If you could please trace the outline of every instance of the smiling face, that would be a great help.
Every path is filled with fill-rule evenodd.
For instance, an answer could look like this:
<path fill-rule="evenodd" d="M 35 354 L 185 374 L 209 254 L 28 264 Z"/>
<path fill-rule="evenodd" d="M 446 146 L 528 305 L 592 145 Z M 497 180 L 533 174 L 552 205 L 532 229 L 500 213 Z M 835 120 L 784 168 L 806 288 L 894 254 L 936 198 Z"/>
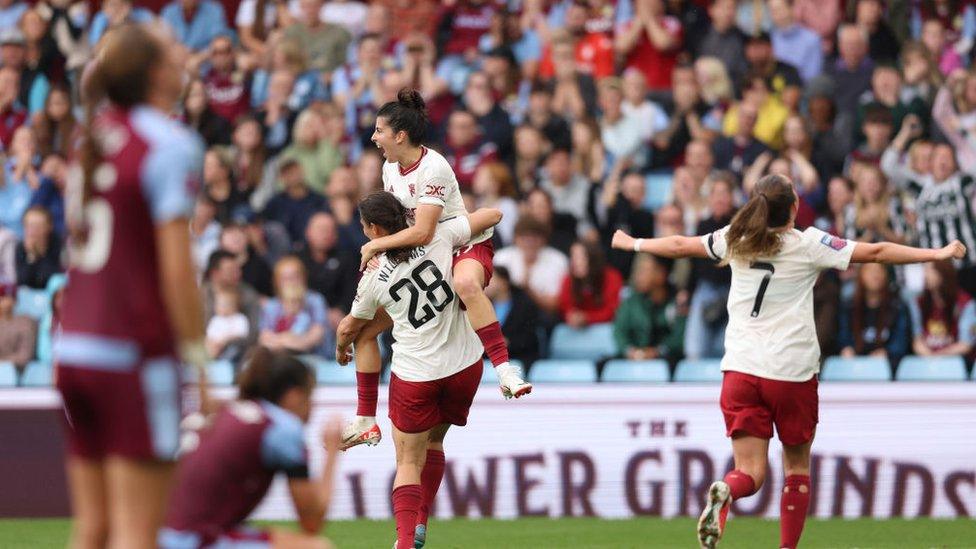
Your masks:
<path fill-rule="evenodd" d="M 373 134 L 371 140 L 381 152 L 385 160 L 389 162 L 397 162 L 400 152 L 406 142 L 407 137 L 405 131 L 396 132 L 389 126 L 387 117 L 377 117 Z"/>

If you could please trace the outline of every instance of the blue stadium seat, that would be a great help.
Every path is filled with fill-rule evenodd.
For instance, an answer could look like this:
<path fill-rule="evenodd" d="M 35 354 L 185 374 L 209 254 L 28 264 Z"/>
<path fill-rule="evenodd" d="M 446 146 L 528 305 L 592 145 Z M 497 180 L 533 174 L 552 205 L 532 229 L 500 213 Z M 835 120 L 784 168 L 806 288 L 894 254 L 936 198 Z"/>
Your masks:
<path fill-rule="evenodd" d="M 532 366 L 529 373 L 529 382 L 534 383 L 592 383 L 597 381 L 597 372 L 595 363 L 588 360 L 555 360 L 551 359 L 537 361 Z"/>
<path fill-rule="evenodd" d="M 59 291 L 64 288 L 67 282 L 67 275 L 63 273 L 58 273 L 51 276 L 48 280 L 45 290 L 48 295 L 52 298 Z"/>
<path fill-rule="evenodd" d="M 554 329 L 550 343 L 550 357 L 556 359 L 573 359 L 600 360 L 617 354 L 616 344 L 613 338 L 613 326 L 609 323 L 595 324 L 582 329 L 576 329 L 564 324 L 560 324 Z"/>
<path fill-rule="evenodd" d="M 966 381 L 966 370 L 964 361 L 961 356 L 942 356 L 934 357 L 906 356 L 899 364 L 896 374 L 896 381 Z"/>
<path fill-rule="evenodd" d="M 672 194 L 673 180 L 673 173 L 669 171 L 667 172 L 649 174 L 646 179 L 646 192 L 644 204 L 647 209 L 654 211 L 667 204 Z"/>
<path fill-rule="evenodd" d="M 868 356 L 862 357 L 845 358 L 838 356 L 832 356 L 827 359 L 821 371 L 819 378 L 823 381 L 890 381 L 891 375 L 889 362 L 885 358 Z"/>
<path fill-rule="evenodd" d="M 229 361 L 222 360 L 209 363 L 207 369 L 207 373 L 209 384 L 216 386 L 229 386 L 234 384 L 234 365 Z"/>
<path fill-rule="evenodd" d="M 494 370 L 494 368 L 490 360 L 486 359 L 483 362 L 483 371 L 480 384 L 485 384 L 498 385 L 498 378 Z M 513 359 L 509 361 L 511 365 L 524 370 L 523 362 Z"/>
<path fill-rule="evenodd" d="M 20 286 L 17 291 L 17 296 L 14 311 L 14 315 L 21 315 L 28 316 L 38 321 L 50 312 L 50 298 L 46 291 L 34 289 L 24 286 Z"/>
<path fill-rule="evenodd" d="M 351 363 L 341 367 L 336 361 L 325 360 L 317 356 L 315 361 L 310 360 L 306 355 L 303 359 L 312 367 L 315 372 L 318 385 L 328 385 L 332 386 L 341 385 L 345 386 L 356 385 L 356 374 L 355 365 Z"/>
<path fill-rule="evenodd" d="M 686 359 L 678 363 L 675 371 L 674 382 L 721 382 L 723 377 L 720 367 L 721 361 L 718 359 L 700 359 L 696 360 Z"/>
<path fill-rule="evenodd" d="M 53 320 L 53 314 L 49 312 L 42 317 L 38 324 L 38 329 L 36 341 L 36 347 L 35 351 L 37 360 L 44 362 L 53 362 L 52 358 L 53 340 L 52 326 Z"/>
<path fill-rule="evenodd" d="M 52 385 L 53 375 L 52 364 L 35 361 L 27 364 L 21 376 L 21 385 L 25 387 L 48 387 Z"/>
<path fill-rule="evenodd" d="M 17 371 L 15 365 L 10 362 L 0 362 L 0 388 L 16 387 L 17 383 Z"/>
<path fill-rule="evenodd" d="M 661 383 L 668 382 L 670 378 L 668 362 L 660 358 L 655 360 L 612 360 L 605 364 L 601 377 L 602 382 L 642 383 Z"/>

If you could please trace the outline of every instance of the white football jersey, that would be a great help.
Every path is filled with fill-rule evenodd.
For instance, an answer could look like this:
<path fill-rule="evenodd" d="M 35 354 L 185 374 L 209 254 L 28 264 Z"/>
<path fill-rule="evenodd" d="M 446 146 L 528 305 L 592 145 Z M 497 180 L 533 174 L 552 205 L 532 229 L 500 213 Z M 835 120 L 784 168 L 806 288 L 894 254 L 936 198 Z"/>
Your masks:
<path fill-rule="evenodd" d="M 460 307 L 460 299 L 456 296 L 450 283 L 454 249 L 470 240 L 470 226 L 466 215 L 440 221 L 433 239 L 429 244 L 417 248 L 407 262 L 392 263 L 384 253 L 379 258 L 379 266 L 365 274 L 359 283 L 351 314 L 356 318 L 368 320 L 373 318 L 377 309 L 382 306 L 394 321 L 393 334 L 396 341 L 393 345 L 392 370 L 399 378 L 408 381 L 429 381 L 447 377 L 462 370 L 478 361 L 484 352 L 483 346 Z"/>
<path fill-rule="evenodd" d="M 412 226 L 416 208 L 421 204 L 428 204 L 442 207 L 441 220 L 467 215 L 456 177 L 448 161 L 437 151 L 421 146 L 421 156 L 416 163 L 406 168 L 401 167 L 398 162 L 384 162 L 382 172 L 384 189 L 397 197 L 408 211 L 408 221 Z M 489 229 L 461 244 L 475 244 L 491 238 L 493 229 Z"/>
<path fill-rule="evenodd" d="M 751 262 L 734 259 L 730 262 L 732 275 L 727 307 L 729 319 L 725 337 L 725 354 L 722 360 L 721 370 L 732 370 L 770 379 L 789 381 L 807 381 L 819 371 L 820 350 L 815 325 L 813 305 L 813 288 L 820 271 L 831 268 L 843 270 L 848 267 L 855 244 L 811 227 L 802 232 L 795 229 L 783 234 L 782 249 L 773 257 L 759 258 Z M 726 227 L 701 237 L 708 255 L 715 260 L 722 260 L 727 250 Z"/>

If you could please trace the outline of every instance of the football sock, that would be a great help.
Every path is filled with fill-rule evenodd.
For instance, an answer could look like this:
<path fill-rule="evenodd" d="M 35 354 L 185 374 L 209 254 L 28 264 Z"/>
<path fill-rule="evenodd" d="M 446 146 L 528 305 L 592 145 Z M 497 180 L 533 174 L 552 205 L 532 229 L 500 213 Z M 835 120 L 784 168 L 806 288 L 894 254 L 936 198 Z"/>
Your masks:
<path fill-rule="evenodd" d="M 780 547 L 792 549 L 796 548 L 803 530 L 810 500 L 810 475 L 790 475 L 786 477 L 780 504 L 780 524 L 781 538 Z"/>
<path fill-rule="evenodd" d="M 375 417 L 376 413 L 378 395 L 379 373 L 356 372 L 358 397 L 357 416 Z"/>
<path fill-rule="evenodd" d="M 423 491 L 423 499 L 417 515 L 417 524 L 427 525 L 429 513 L 442 480 L 445 467 L 445 455 L 443 451 L 437 450 L 428 450 L 425 465 L 421 474 L 421 484 Z"/>
<path fill-rule="evenodd" d="M 396 549 L 413 549 L 415 527 L 417 523 L 417 511 L 421 504 L 422 498 L 422 489 L 420 484 L 402 485 L 392 491 L 393 511 L 396 523 L 397 539 Z"/>

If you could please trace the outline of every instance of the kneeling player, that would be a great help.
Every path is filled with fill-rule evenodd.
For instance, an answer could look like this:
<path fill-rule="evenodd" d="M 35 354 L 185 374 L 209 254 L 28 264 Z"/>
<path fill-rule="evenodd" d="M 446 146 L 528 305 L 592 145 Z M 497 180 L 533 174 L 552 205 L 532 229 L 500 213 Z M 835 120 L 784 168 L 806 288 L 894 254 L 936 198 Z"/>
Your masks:
<path fill-rule="evenodd" d="M 351 360 L 350 346 L 381 306 L 392 319 L 394 339 L 389 414 L 394 428 L 397 468 L 392 497 L 397 529 L 397 549 L 422 547 L 426 539 L 426 526 L 429 510 L 440 484 L 444 469 L 443 440 L 450 425 L 465 426 L 469 409 L 481 379 L 483 346 L 459 306 L 460 302 L 449 282 L 455 248 L 502 220 L 498 210 L 483 209 L 467 216 L 463 215 L 441 221 L 430 243 L 419 247 L 391 250 L 380 256 L 378 267 L 368 272 L 361 280 L 351 314 L 344 318 L 338 329 L 337 361 L 344 364 Z M 377 191 L 360 202 L 360 212 L 365 234 L 372 240 L 403 230 L 407 225 L 407 210 L 393 194 Z"/>
<path fill-rule="evenodd" d="M 330 499 L 341 425 L 336 420 L 324 429 L 323 440 L 327 450 L 321 479 L 309 480 L 303 425 L 309 419 L 314 376 L 306 365 L 289 355 L 258 347 L 254 351 L 241 375 L 238 399 L 229 403 L 216 414 L 211 427 L 193 436 L 179 465 L 165 526 L 160 532 L 158 542 L 160 549 L 235 548 L 331 548 L 327 540 L 317 536 L 323 526 Z M 243 523 L 265 496 L 277 471 L 285 472 L 289 479 L 289 488 L 303 533 L 296 533 L 276 530 L 262 531 L 248 528 Z"/>

